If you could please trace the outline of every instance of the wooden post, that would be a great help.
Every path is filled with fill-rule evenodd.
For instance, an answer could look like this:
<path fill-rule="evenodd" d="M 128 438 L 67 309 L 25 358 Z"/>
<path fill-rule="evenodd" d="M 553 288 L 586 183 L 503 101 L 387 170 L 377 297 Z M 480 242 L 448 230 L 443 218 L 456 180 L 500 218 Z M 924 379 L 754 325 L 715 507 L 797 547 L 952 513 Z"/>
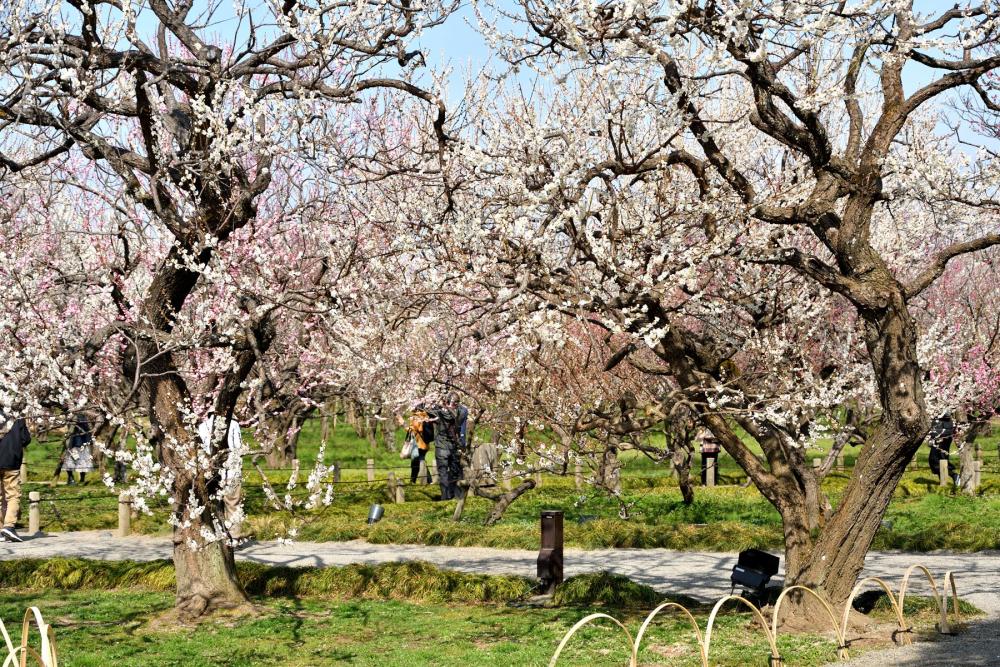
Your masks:
<path fill-rule="evenodd" d="M 375 477 L 374 463 L 375 465 L 374 459 L 369 458 L 367 461 L 367 479 L 369 482 L 374 481 Z"/>
<path fill-rule="evenodd" d="M 539 469 L 539 471 L 536 471 L 535 475 L 536 483 L 536 488 L 541 486 L 542 482 L 542 473 Z"/>
<path fill-rule="evenodd" d="M 341 480 L 341 466 L 339 462 L 333 462 L 333 481 L 338 484 Z"/>
<path fill-rule="evenodd" d="M 973 490 L 976 491 L 978 490 L 981 484 L 981 473 L 983 462 L 982 460 L 976 460 L 973 465 L 973 471 L 974 476 L 973 483 Z"/>
<path fill-rule="evenodd" d="M 843 453 L 840 453 L 836 458 L 836 466 L 838 471 L 845 471 L 845 457 Z"/>
<path fill-rule="evenodd" d="M 394 472 L 388 472 L 388 490 L 389 496 L 392 502 L 397 503 L 405 502 L 405 499 L 402 486 L 398 481 Z"/>
<path fill-rule="evenodd" d="M 28 479 L 28 469 L 26 463 L 22 463 L 20 467 L 20 480 L 21 484 L 27 483 Z"/>
<path fill-rule="evenodd" d="M 505 491 L 512 491 L 512 481 L 510 476 L 504 473 L 502 481 L 502 486 Z"/>
<path fill-rule="evenodd" d="M 813 458 L 813 468 L 814 472 L 818 474 L 822 465 L 822 459 L 820 458 Z"/>
<path fill-rule="evenodd" d="M 40 493 L 36 491 L 31 491 L 28 495 L 30 503 L 29 508 L 29 525 L 28 532 L 32 535 L 36 535 L 40 533 Z"/>
<path fill-rule="evenodd" d="M 939 482 L 939 486 L 943 487 L 947 486 L 948 482 L 948 459 L 941 459 L 938 464 Z"/>
<path fill-rule="evenodd" d="M 575 486 L 578 491 L 583 488 L 583 482 L 582 465 L 578 460 L 575 464 Z"/>
<path fill-rule="evenodd" d="M 427 477 L 428 477 L 428 470 L 427 465 L 425 460 L 421 459 L 419 461 L 418 475 L 417 478 L 417 483 L 429 484 Z"/>
<path fill-rule="evenodd" d="M 127 537 L 130 533 L 131 511 L 131 504 L 128 493 L 123 491 L 119 494 L 118 527 L 116 537 Z"/>
<path fill-rule="evenodd" d="M 706 487 L 716 487 L 716 457 L 708 457 L 706 464 Z"/>

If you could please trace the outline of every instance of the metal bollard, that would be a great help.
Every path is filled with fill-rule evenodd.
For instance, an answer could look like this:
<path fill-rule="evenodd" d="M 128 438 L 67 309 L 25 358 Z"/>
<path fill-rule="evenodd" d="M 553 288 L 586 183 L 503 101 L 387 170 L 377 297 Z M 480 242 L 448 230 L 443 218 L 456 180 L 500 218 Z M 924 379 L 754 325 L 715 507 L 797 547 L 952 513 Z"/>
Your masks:
<path fill-rule="evenodd" d="M 939 461 L 938 467 L 939 481 L 939 487 L 946 487 L 949 481 L 948 470 L 948 459 L 943 459 Z"/>
<path fill-rule="evenodd" d="M 131 502 L 127 492 L 121 492 L 119 495 L 118 524 L 118 528 L 116 533 L 116 537 L 126 537 L 130 535 L 131 509 Z"/>
<path fill-rule="evenodd" d="M 373 459 L 368 458 L 367 461 L 367 479 L 369 482 L 374 481 L 375 477 L 375 471 L 374 467 L 375 463 Z"/>
<path fill-rule="evenodd" d="M 20 474 L 20 480 L 21 484 L 27 483 L 28 479 L 28 469 L 26 463 L 22 463 L 20 467 L 19 476 Z"/>
<path fill-rule="evenodd" d="M 564 542 L 563 521 L 564 515 L 562 511 L 546 510 L 541 512 L 541 542 L 539 554 L 537 560 L 537 575 L 541 582 L 543 593 L 552 593 L 556 585 L 563 581 L 563 546 Z"/>
<path fill-rule="evenodd" d="M 28 495 L 30 503 L 29 506 L 29 525 L 28 532 L 32 535 L 36 535 L 40 533 L 40 493 L 36 491 L 31 491 Z"/>

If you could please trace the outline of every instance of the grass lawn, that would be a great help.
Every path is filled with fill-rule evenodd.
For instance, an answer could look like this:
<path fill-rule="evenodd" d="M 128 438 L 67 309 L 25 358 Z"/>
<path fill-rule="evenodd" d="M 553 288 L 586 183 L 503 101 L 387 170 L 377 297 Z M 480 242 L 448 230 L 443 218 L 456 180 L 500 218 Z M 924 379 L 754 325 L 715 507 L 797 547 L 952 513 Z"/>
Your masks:
<path fill-rule="evenodd" d="M 514 503 L 501 523 L 489 528 L 481 527 L 490 507 L 486 500 L 470 499 L 461 522 L 451 521 L 455 503 L 435 502 L 437 487 L 406 486 L 406 504 L 386 506 L 386 518 L 371 528 L 364 523 L 369 504 L 389 500 L 383 484 L 366 485 L 365 461 L 374 457 L 380 480 L 392 469 L 408 482 L 407 463 L 383 448 L 373 450 L 343 423 L 336 431 L 326 462 L 340 462 L 344 483 L 335 487 L 334 505 L 312 512 L 275 511 L 266 504 L 257 471 L 248 471 L 245 491 L 251 528 L 262 538 L 282 537 L 293 527 L 301 540 L 365 539 L 378 543 L 412 543 L 489 546 L 534 549 L 538 546 L 537 521 L 541 509 L 560 509 L 566 513 L 566 545 L 587 548 L 614 547 L 663 547 L 679 549 L 733 551 L 749 547 L 778 548 L 782 545 L 780 517 L 755 489 L 732 485 L 697 490 L 694 505 L 685 506 L 666 466 L 635 455 L 623 457 L 624 498 L 630 504 L 628 520 L 619 517 L 620 503 L 587 487 L 577 492 L 572 477 L 545 476 L 543 484 Z M 979 497 L 954 496 L 949 489 L 940 489 L 930 472 L 919 468 L 906 474 L 886 515 L 887 523 L 877 536 L 873 548 L 921 551 L 939 549 L 970 551 L 1000 548 L 1000 477 L 996 455 L 999 433 L 981 440 L 987 461 Z M 59 445 L 53 442 L 30 446 L 27 458 L 32 477 L 26 489 L 42 491 L 42 530 L 70 530 L 114 527 L 117 520 L 117 501 L 103 484 L 93 483 L 83 487 L 48 486 Z M 305 471 L 315 454 L 319 438 L 319 422 L 308 422 L 301 441 L 300 457 Z M 139 516 L 133 523 L 134 530 L 151 533 L 166 531 L 162 502 L 153 516 Z M 831 473 L 823 483 L 835 505 L 847 481 L 847 473 Z M 265 472 L 280 494 L 290 473 L 286 470 Z M 731 459 L 722 457 L 722 481 L 736 481 Z M 927 455 L 921 451 L 916 460 L 924 461 Z"/>
<path fill-rule="evenodd" d="M 61 560 L 0 562 L 5 587 L 0 594 L 0 617 L 13 627 L 27 606 L 37 605 L 55 629 L 61 664 L 73 667 L 172 665 L 282 665 L 463 666 L 471 664 L 512 666 L 546 665 L 564 633 L 577 621 L 596 610 L 611 614 L 624 622 L 634 636 L 646 613 L 663 597 L 651 590 L 617 576 L 591 575 L 568 580 L 555 598 L 556 609 L 524 606 L 531 584 L 517 577 L 488 577 L 447 572 L 422 563 L 297 570 L 240 564 L 240 576 L 257 605 L 257 615 L 230 617 L 223 615 L 196 628 L 175 626 L 161 617 L 172 605 L 173 571 L 169 563 L 107 563 Z M 767 665 L 767 644 L 748 614 L 729 611 L 720 615 L 713 633 L 712 665 Z M 696 644 L 686 623 L 676 616 L 664 615 L 652 626 L 640 655 L 641 664 L 698 665 Z M 577 634 L 559 664 L 622 666 L 628 653 L 623 636 L 609 625 L 596 625 Z M 825 635 L 781 635 L 780 650 L 789 665 L 819 665 L 834 659 L 835 642 Z M 935 618 L 927 600 L 914 596 L 907 600 L 908 617 L 926 632 Z M 704 630 L 709 607 L 686 600 Z M 876 604 L 870 618 L 881 623 L 889 620 L 885 605 Z M 965 604 L 965 615 L 978 611 Z"/>

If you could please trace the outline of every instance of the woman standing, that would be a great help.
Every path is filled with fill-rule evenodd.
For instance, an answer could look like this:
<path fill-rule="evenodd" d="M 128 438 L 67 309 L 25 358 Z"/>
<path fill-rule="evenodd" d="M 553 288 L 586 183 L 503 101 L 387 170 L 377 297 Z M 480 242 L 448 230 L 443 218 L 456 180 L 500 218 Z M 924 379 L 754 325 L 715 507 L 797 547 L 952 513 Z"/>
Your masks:
<path fill-rule="evenodd" d="M 421 463 L 425 463 L 426 479 L 426 484 L 432 484 L 432 477 L 430 471 L 426 467 L 425 459 L 429 448 L 429 443 L 434 440 L 434 429 L 433 420 L 425 410 L 419 408 L 412 413 L 407 430 L 407 438 L 411 438 L 415 444 L 411 458 L 411 484 L 415 484 L 418 479 Z"/>
<path fill-rule="evenodd" d="M 81 414 L 76 417 L 76 422 L 69 438 L 64 454 L 63 469 L 67 472 L 68 484 L 75 485 L 74 472 L 79 473 L 80 484 L 85 484 L 85 477 L 88 472 L 92 472 L 95 468 L 92 450 L 93 439 L 88 420 Z"/>

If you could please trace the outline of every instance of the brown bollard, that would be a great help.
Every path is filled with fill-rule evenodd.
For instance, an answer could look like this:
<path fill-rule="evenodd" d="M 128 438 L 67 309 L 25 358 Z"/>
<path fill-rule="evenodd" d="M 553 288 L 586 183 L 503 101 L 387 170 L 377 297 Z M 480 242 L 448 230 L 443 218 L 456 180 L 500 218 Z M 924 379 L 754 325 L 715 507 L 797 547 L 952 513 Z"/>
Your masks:
<path fill-rule="evenodd" d="M 544 510 L 541 514 L 541 544 L 537 562 L 537 575 L 540 580 L 543 593 L 550 594 L 554 591 L 555 586 L 563 581 L 563 546 L 564 542 L 563 521 L 564 515 L 562 511 Z"/>
<path fill-rule="evenodd" d="M 127 537 L 130 533 L 131 511 L 131 502 L 128 493 L 123 491 L 119 495 L 118 522 L 118 528 L 116 532 L 116 537 Z"/>
<path fill-rule="evenodd" d="M 29 525 L 28 532 L 32 535 L 36 535 L 40 533 L 40 493 L 36 491 L 31 491 L 28 495 L 30 503 L 29 506 Z"/>

